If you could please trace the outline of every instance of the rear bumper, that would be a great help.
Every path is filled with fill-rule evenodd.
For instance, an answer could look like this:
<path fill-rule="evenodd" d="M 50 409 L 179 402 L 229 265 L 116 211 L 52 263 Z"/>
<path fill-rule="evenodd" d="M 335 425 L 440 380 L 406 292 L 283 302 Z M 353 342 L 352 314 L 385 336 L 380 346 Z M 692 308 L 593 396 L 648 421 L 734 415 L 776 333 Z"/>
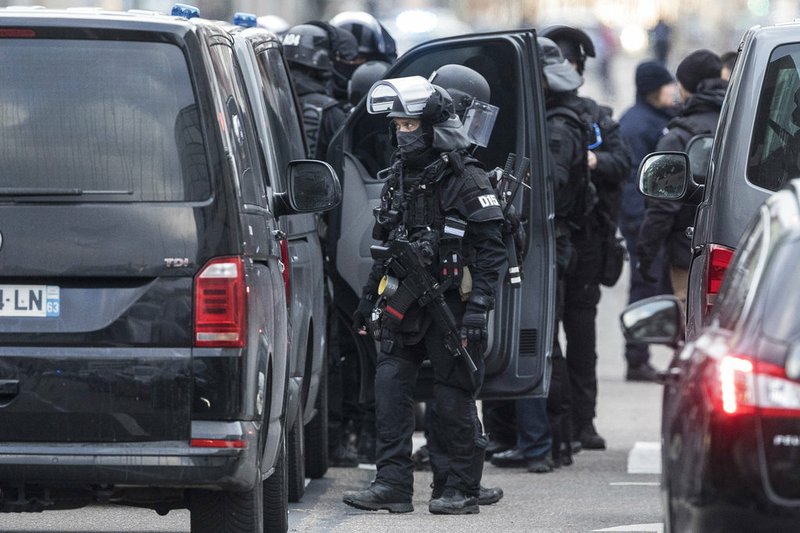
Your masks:
<path fill-rule="evenodd" d="M 132 487 L 211 488 L 230 490 L 245 490 L 253 487 L 254 482 L 262 480 L 257 468 L 258 441 L 259 429 L 253 422 L 192 422 L 192 439 L 240 439 L 246 442 L 245 448 L 193 448 L 186 442 L 118 443 L 0 443 L 0 487 L 24 484 L 65 487 L 99 484 Z"/>

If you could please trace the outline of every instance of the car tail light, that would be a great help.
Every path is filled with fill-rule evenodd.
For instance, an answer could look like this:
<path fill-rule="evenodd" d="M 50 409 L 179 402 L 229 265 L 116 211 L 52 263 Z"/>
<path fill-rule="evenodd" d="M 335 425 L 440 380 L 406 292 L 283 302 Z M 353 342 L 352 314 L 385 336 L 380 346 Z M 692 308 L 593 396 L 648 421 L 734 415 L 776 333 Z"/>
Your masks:
<path fill-rule="evenodd" d="M 281 255 L 281 266 L 280 266 L 285 288 L 286 300 L 288 306 L 291 299 L 291 263 L 288 240 L 284 238 L 279 240 Z"/>
<path fill-rule="evenodd" d="M 734 253 L 733 249 L 724 246 L 709 244 L 706 274 L 706 312 L 710 312 L 710 308 L 714 305 L 725 275 Z"/>
<path fill-rule="evenodd" d="M 761 361 L 753 361 L 746 357 L 726 355 L 711 366 L 709 391 L 714 407 L 721 412 L 730 415 L 754 414 L 757 410 L 762 416 L 773 417 L 800 416 L 800 384 L 787 378 L 785 371 L 782 367 Z"/>
<path fill-rule="evenodd" d="M 195 311 L 194 316 L 195 340 L 194 345 L 200 347 L 243 347 L 246 328 L 246 298 L 247 290 L 244 274 L 244 263 L 242 257 L 223 257 L 211 260 L 204 266 L 195 278 Z"/>

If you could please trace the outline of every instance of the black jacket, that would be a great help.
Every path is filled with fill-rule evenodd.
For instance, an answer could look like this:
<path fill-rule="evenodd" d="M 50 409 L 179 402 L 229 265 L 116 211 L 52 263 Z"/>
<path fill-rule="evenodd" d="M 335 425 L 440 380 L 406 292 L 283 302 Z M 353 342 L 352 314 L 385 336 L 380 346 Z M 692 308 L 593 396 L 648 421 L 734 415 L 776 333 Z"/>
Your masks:
<path fill-rule="evenodd" d="M 409 215 L 402 210 L 412 204 L 414 196 L 429 195 L 432 200 L 427 224 L 437 230 L 442 230 L 437 226 L 447 215 L 459 218 L 467 223 L 461 247 L 464 257 L 464 264 L 469 267 L 472 280 L 472 296 L 480 295 L 493 298 L 499 275 L 507 255 L 501 232 L 503 216 L 485 170 L 464 152 L 453 152 L 448 154 L 447 162 L 440 158 L 442 154 L 431 149 L 420 157 L 409 160 L 397 160 L 392 167 L 392 174 L 384 186 L 381 199 L 389 198 L 398 187 L 401 179 L 406 199 L 399 210 L 400 219 L 409 221 Z M 424 317 L 415 303 L 409 310 L 399 332 L 407 337 L 404 342 L 411 344 L 417 342 L 425 333 L 430 323 L 430 317 Z M 365 297 L 374 299 L 378 284 L 385 271 L 383 261 L 376 261 L 363 291 Z M 432 259 L 431 274 L 438 273 L 439 256 Z M 413 241 L 417 237 L 415 230 L 409 226 L 409 240 Z M 410 224 L 418 229 L 420 220 L 416 220 Z M 394 239 L 394 232 L 389 232 L 388 240 Z M 421 188 L 419 183 L 434 181 Z"/>
<path fill-rule="evenodd" d="M 648 200 L 644 221 L 640 229 L 637 250 L 641 264 L 646 266 L 652 263 L 661 245 L 666 244 L 668 257 L 671 267 L 688 268 L 691 261 L 691 242 L 686 233 L 686 228 L 693 225 L 697 207 L 698 202 L 691 204 L 667 200 Z M 689 98 L 681 115 L 671 120 L 668 125 L 669 131 L 658 143 L 657 151 L 684 151 L 690 139 L 700 133 L 715 133 L 722 104 L 726 93 L 728 82 L 721 79 L 708 79 L 701 82 L 696 93 Z"/>
<path fill-rule="evenodd" d="M 338 101 L 330 96 L 327 91 L 325 82 L 314 76 L 304 69 L 295 67 L 290 70 L 303 115 L 304 130 L 310 158 L 326 161 L 329 144 L 334 135 L 344 123 L 348 114 L 343 110 Z M 321 114 L 321 118 L 315 119 L 315 107 Z"/>

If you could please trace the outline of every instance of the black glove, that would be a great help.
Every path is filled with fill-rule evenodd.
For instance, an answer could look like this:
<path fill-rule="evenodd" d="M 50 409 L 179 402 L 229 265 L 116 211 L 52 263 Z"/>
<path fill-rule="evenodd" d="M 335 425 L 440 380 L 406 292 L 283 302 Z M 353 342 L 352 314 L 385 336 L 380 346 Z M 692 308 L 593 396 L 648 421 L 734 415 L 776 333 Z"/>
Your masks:
<path fill-rule="evenodd" d="M 470 299 L 462 319 L 462 324 L 460 330 L 460 336 L 462 340 L 466 340 L 471 343 L 480 343 L 484 341 L 488 338 L 488 329 L 487 325 L 488 319 L 488 312 L 492 305 L 492 298 L 482 295 L 473 295 Z"/>
<path fill-rule="evenodd" d="M 352 316 L 353 320 L 353 329 L 357 331 L 361 330 L 362 328 L 366 328 L 370 320 L 374 304 L 373 300 L 370 298 L 362 296 L 357 307 Z"/>
<path fill-rule="evenodd" d="M 640 260 L 636 263 L 636 268 L 641 278 L 646 281 L 650 283 L 654 283 L 659 280 L 655 277 L 650 274 L 650 263 L 644 262 Z"/>

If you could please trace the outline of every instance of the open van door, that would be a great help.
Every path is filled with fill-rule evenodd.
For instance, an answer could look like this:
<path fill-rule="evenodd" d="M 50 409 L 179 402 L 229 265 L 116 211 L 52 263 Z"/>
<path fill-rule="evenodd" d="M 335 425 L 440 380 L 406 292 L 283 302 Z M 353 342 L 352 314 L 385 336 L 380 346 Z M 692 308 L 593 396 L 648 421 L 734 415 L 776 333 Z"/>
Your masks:
<path fill-rule="evenodd" d="M 428 78 L 433 71 L 446 64 L 460 64 L 474 69 L 486 78 L 491 88 L 491 104 L 499 107 L 499 114 L 488 147 L 477 149 L 475 155 L 489 169 L 503 166 L 509 153 L 530 159 L 531 165 L 523 180 L 531 188 L 521 187 L 515 201 L 516 212 L 521 213 L 527 236 L 526 254 L 522 266 L 524 278 L 521 288 L 511 288 L 504 268 L 496 293 L 496 307 L 490 319 L 490 337 L 485 357 L 486 377 L 480 398 L 491 399 L 546 395 L 549 383 L 549 363 L 555 319 L 555 258 L 552 185 L 549 176 L 549 158 L 541 72 L 536 37 L 533 29 L 441 39 L 421 44 L 403 55 L 384 77 L 391 78 L 418 75 Z M 363 100 L 353 111 L 345 126 L 333 141 L 329 158 L 342 180 L 343 198 L 341 209 L 330 221 L 329 237 L 336 303 L 344 317 L 352 314 L 372 265 L 370 250 L 372 244 L 373 208 L 378 206 L 383 182 L 376 179 L 377 171 L 387 167 L 393 150 L 387 116 L 367 114 Z M 432 370 L 424 365 L 420 372 L 420 396 L 425 397 L 426 384 L 432 384 Z M 375 348 L 362 341 L 362 353 L 375 354 Z"/>

